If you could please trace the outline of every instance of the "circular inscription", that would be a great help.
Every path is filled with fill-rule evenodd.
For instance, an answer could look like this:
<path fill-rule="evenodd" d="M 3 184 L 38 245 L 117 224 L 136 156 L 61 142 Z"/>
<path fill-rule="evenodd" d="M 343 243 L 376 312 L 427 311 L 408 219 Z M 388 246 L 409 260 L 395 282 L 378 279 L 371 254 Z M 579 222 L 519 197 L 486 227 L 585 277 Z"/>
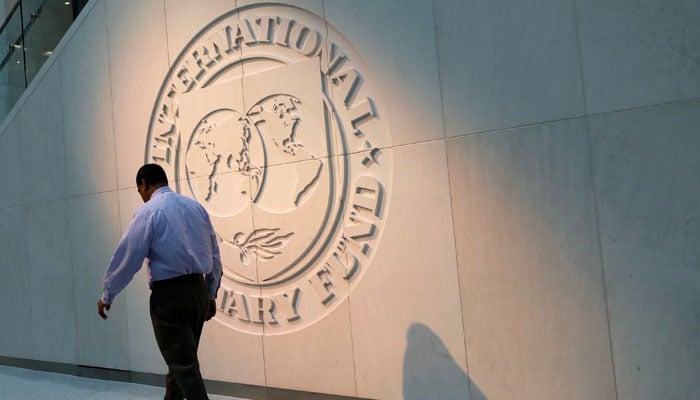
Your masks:
<path fill-rule="evenodd" d="M 175 190 L 199 201 L 209 212 L 216 232 L 224 271 L 217 302 L 216 320 L 234 329 L 253 334 L 275 335 L 292 332 L 317 322 L 337 308 L 347 304 L 346 299 L 368 269 L 383 233 L 391 189 L 391 154 L 389 130 L 376 90 L 358 55 L 348 41 L 321 18 L 303 9 L 280 5 L 247 6 L 225 13 L 202 29 L 181 52 L 165 78 L 151 115 L 145 160 L 164 167 Z"/>

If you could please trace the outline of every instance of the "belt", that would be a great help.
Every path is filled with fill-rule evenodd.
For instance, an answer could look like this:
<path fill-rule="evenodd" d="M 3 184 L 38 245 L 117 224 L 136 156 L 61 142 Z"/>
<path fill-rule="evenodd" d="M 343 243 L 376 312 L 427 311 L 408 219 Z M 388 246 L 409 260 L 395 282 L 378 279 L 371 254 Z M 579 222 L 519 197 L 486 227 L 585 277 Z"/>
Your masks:
<path fill-rule="evenodd" d="M 199 282 L 204 283 L 204 278 L 202 274 L 189 274 L 187 275 L 181 275 L 173 278 L 162 280 L 155 281 L 151 282 L 151 289 L 162 288 L 166 287 L 177 286 L 186 284 Z"/>

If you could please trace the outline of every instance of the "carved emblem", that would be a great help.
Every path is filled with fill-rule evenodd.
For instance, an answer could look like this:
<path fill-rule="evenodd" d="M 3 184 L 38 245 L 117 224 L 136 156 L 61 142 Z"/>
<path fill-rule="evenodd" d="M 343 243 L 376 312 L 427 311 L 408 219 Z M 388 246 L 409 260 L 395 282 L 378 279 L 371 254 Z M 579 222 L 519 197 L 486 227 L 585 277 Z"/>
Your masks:
<path fill-rule="evenodd" d="M 201 201 L 211 215 L 222 254 L 224 270 L 216 320 L 232 328 L 254 334 L 283 334 L 314 324 L 343 303 L 369 266 L 383 232 L 391 183 L 391 154 L 380 149 L 390 147 L 390 137 L 378 96 L 357 54 L 341 35 L 317 16 L 298 8 L 280 5 L 247 6 L 225 13 L 200 31 L 171 66 L 155 103 L 148 134 L 146 161 L 158 163 L 166 169 L 177 191 Z"/>

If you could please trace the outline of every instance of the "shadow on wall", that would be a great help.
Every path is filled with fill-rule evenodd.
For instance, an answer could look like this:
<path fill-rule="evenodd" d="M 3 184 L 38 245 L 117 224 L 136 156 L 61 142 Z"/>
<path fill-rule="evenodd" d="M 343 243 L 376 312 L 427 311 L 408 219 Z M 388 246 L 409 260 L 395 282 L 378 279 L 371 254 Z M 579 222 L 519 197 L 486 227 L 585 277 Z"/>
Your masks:
<path fill-rule="evenodd" d="M 422 324 L 413 323 L 407 333 L 407 346 L 404 358 L 403 375 L 403 394 L 404 400 L 430 400 L 437 399 L 454 400 L 458 399 L 469 400 L 488 400 L 470 379 L 460 366 L 456 363 L 440 338 L 428 327 Z"/>

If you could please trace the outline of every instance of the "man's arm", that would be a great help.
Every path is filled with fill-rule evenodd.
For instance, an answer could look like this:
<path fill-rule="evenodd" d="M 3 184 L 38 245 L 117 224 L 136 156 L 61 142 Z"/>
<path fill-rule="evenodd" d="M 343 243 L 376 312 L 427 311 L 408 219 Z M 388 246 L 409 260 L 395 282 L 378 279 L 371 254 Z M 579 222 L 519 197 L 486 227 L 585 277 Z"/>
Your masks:
<path fill-rule="evenodd" d="M 103 279 L 103 293 L 98 302 L 98 314 L 104 319 L 108 318 L 104 311 L 109 310 L 114 297 L 123 290 L 142 266 L 144 259 L 147 257 L 153 235 L 153 231 L 152 216 L 141 216 L 137 214 L 129 225 L 116 250 L 111 260 Z"/>

